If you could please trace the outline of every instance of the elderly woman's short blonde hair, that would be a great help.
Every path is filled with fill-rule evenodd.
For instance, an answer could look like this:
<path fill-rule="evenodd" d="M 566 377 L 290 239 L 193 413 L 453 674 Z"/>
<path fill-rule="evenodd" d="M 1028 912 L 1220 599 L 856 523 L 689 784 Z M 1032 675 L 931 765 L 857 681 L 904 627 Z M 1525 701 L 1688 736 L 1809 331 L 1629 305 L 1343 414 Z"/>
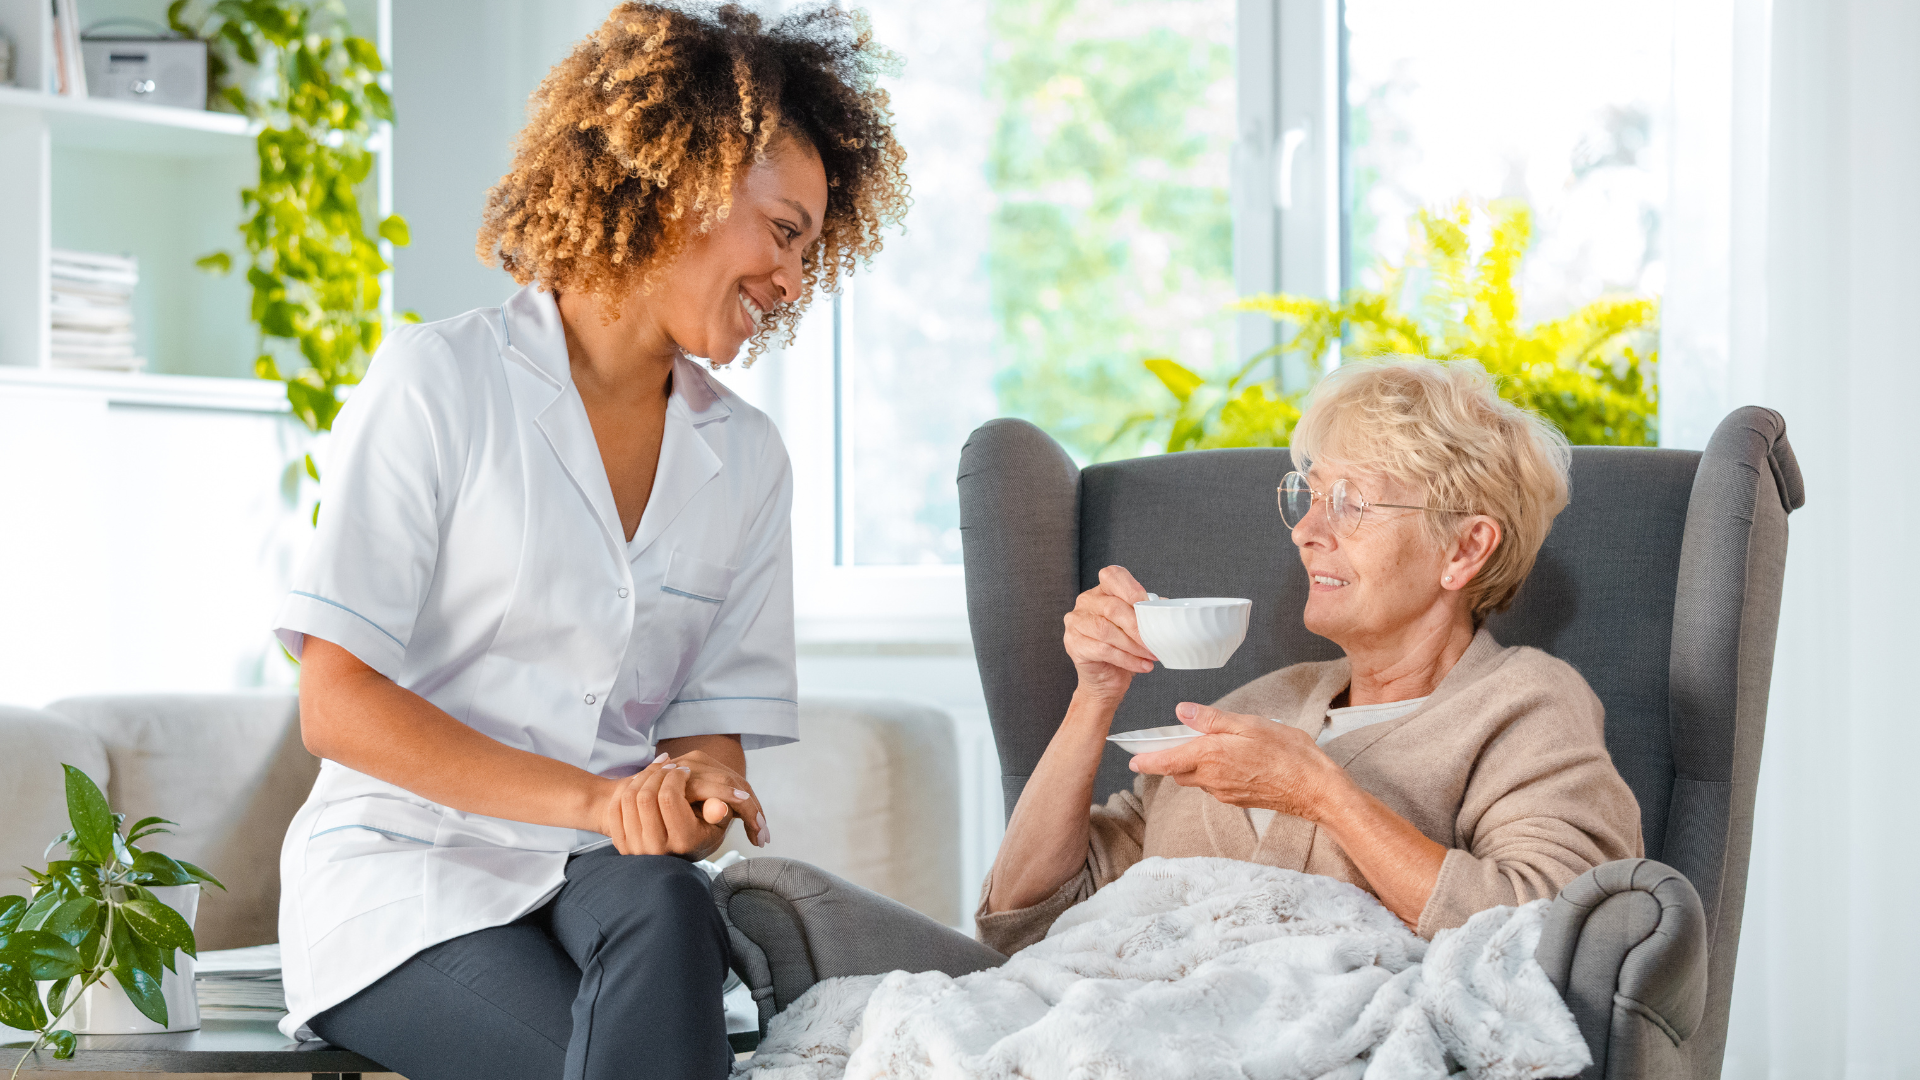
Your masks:
<path fill-rule="evenodd" d="M 1427 506 L 1456 508 L 1491 517 L 1501 525 L 1502 537 L 1490 559 L 1466 589 L 1475 623 L 1509 606 L 1531 569 L 1555 517 L 1569 503 L 1570 450 L 1565 436 L 1547 420 L 1500 397 L 1493 380 L 1477 362 L 1388 357 L 1347 363 L 1329 374 L 1316 388 L 1291 440 L 1294 466 L 1304 473 L 1316 459 L 1373 472 L 1423 490 Z M 1427 513 L 1427 532 L 1437 545 L 1451 544 L 1467 518 L 1454 513 Z"/>

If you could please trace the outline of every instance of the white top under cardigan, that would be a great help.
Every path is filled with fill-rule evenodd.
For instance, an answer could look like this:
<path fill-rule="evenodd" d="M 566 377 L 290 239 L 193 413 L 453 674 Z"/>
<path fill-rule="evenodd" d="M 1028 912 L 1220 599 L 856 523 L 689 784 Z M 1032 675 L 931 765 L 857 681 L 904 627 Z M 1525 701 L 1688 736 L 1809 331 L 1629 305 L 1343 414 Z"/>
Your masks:
<path fill-rule="evenodd" d="M 1316 745 L 1323 747 L 1337 737 L 1370 725 L 1390 721 L 1410 713 L 1429 699 L 1424 697 L 1395 702 L 1327 709 L 1323 726 L 1316 738 Z M 1263 837 L 1276 812 L 1266 808 L 1247 808 L 1246 813 L 1258 836 Z"/>
<path fill-rule="evenodd" d="M 655 483 L 634 539 L 626 541 L 588 417 L 574 385 L 554 297 L 529 286 L 501 306 L 391 333 L 338 417 L 324 470 L 319 526 L 275 627 L 296 658 L 308 633 L 341 646 L 398 684 L 498 741 L 615 778 L 640 769 L 663 738 L 737 732 L 749 750 L 798 738 L 790 529 L 792 482 L 787 453 L 773 424 L 688 359 L 676 363 Z M 520 918 L 558 890 L 569 853 L 605 838 L 456 811 L 328 761 L 283 844 L 280 928 L 289 1014 L 280 1029 L 295 1037 L 310 1017 L 348 998 L 429 945 Z"/>

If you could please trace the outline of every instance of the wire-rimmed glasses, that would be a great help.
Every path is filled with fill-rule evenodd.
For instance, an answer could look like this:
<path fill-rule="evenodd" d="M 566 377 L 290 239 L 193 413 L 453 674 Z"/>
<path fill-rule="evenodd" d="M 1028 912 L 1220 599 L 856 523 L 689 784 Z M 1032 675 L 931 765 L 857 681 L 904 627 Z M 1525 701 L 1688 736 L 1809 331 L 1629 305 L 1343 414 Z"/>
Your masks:
<path fill-rule="evenodd" d="M 1329 526 L 1339 537 L 1349 536 L 1357 529 L 1369 507 L 1393 508 L 1445 513 L 1467 514 L 1473 511 L 1412 505 L 1369 502 L 1348 479 L 1337 479 L 1325 493 L 1313 490 L 1304 474 L 1294 471 L 1287 473 L 1278 489 L 1278 503 L 1283 520 L 1289 529 L 1296 528 L 1310 512 L 1315 501 L 1323 501 Z"/>

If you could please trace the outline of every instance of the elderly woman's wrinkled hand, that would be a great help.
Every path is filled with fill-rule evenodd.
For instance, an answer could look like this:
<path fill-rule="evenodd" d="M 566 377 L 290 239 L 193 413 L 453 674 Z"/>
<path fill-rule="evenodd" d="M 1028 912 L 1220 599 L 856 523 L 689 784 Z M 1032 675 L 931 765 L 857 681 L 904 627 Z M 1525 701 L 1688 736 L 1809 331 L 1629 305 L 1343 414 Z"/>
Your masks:
<path fill-rule="evenodd" d="M 1132 604 L 1148 599 L 1148 593 L 1125 567 L 1109 566 L 1100 571 L 1100 584 L 1078 596 L 1074 609 L 1065 616 L 1064 645 L 1078 672 L 1080 691 L 1115 700 L 1124 695 L 1134 674 L 1151 672 L 1157 657 L 1142 641 Z"/>
<path fill-rule="evenodd" d="M 1202 788 L 1220 802 L 1236 806 L 1270 809 L 1308 820 L 1321 821 L 1338 797 L 1352 784 L 1346 774 L 1302 730 L 1262 717 L 1229 713 L 1197 703 L 1183 703 L 1175 710 L 1182 723 L 1206 735 L 1178 748 L 1133 756 L 1129 766 L 1138 773 L 1166 776 L 1181 786 Z"/>

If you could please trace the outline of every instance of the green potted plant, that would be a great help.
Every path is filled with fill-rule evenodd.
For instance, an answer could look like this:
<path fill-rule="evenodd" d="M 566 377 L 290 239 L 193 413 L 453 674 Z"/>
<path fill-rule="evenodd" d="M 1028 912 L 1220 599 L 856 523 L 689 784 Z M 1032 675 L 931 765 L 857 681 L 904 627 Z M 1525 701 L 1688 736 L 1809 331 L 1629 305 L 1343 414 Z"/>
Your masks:
<path fill-rule="evenodd" d="M 32 896 L 0 895 L 0 1024 L 37 1034 L 13 1072 L 43 1045 L 53 1046 L 56 1059 L 72 1057 L 76 1033 L 185 1030 L 198 1026 L 191 959 L 181 964 L 175 954 L 197 955 L 191 921 L 201 883 L 224 888 L 213 876 L 193 864 L 138 847 L 138 841 L 167 831 L 168 820 L 148 816 L 126 827 L 93 780 L 78 768 L 65 764 L 65 791 L 71 828 L 49 845 L 48 852 L 64 844 L 68 858 L 48 862 L 45 871 L 28 870 Z M 120 1002 L 131 1004 L 136 1015 L 130 1024 Z"/>

